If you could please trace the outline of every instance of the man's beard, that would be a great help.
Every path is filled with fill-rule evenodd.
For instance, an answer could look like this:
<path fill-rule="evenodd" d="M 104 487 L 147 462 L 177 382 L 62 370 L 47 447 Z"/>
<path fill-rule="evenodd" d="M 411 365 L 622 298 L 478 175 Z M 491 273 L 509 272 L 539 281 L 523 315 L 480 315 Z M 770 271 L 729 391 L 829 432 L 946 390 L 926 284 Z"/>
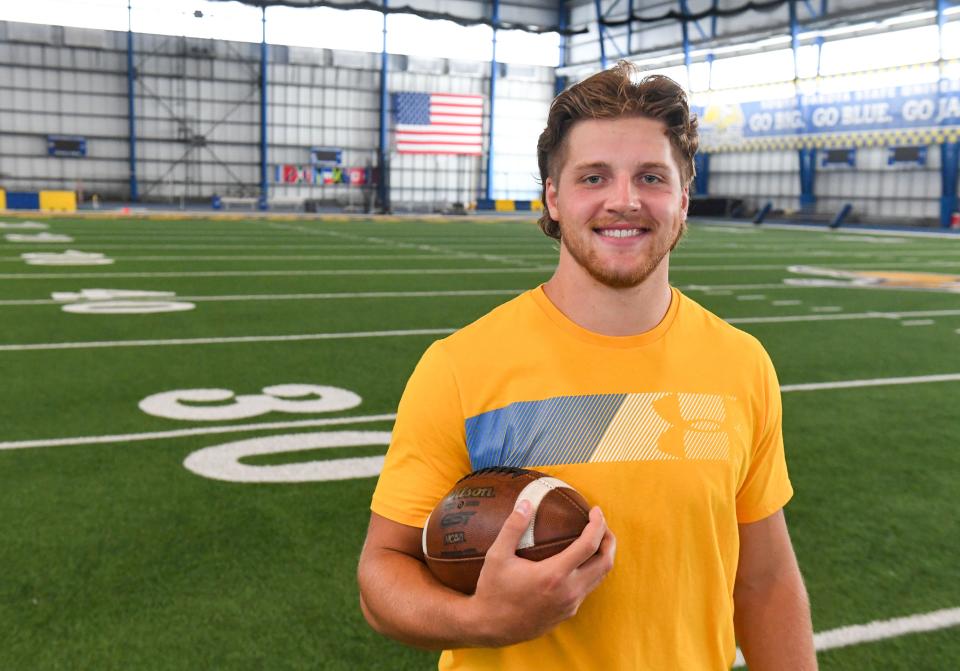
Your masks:
<path fill-rule="evenodd" d="M 663 260 L 676 246 L 685 233 L 687 228 L 685 221 L 679 214 L 675 222 L 679 221 L 677 233 L 669 246 L 657 246 L 652 248 L 649 255 L 638 265 L 626 270 L 606 267 L 597 262 L 596 256 L 588 244 L 581 244 L 582 238 L 564 235 L 561 227 L 561 242 L 576 262 L 596 280 L 605 286 L 616 289 L 624 289 L 633 288 L 643 283 L 657 268 Z M 645 228 L 651 231 L 648 235 L 655 235 L 659 225 L 651 225 L 646 220 L 628 221 L 621 219 L 600 218 L 591 220 L 587 225 L 588 235 L 594 235 L 593 229 L 619 223 L 627 223 L 638 228 Z M 654 240 L 654 244 L 659 244 L 659 240 Z"/>

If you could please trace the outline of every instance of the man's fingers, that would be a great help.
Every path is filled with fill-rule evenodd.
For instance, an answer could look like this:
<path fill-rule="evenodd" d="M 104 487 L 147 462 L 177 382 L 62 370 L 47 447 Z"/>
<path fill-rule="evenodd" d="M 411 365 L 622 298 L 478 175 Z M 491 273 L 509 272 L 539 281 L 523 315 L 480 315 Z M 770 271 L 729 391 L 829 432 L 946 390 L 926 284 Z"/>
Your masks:
<path fill-rule="evenodd" d="M 600 509 L 595 506 L 589 513 L 589 521 L 579 537 L 569 546 L 561 552 L 545 560 L 555 565 L 558 570 L 564 573 L 570 573 L 597 553 L 607 531 L 606 524 Z"/>
<path fill-rule="evenodd" d="M 586 588 L 587 592 L 592 592 L 612 569 L 616 551 L 616 539 L 611 531 L 607 529 L 597 553 L 591 557 L 578 568 L 576 572 Z"/>
<path fill-rule="evenodd" d="M 514 511 L 509 515 L 497 537 L 487 550 L 486 556 L 500 556 L 515 555 L 517 547 L 530 522 L 532 505 L 525 499 L 518 502 Z"/>

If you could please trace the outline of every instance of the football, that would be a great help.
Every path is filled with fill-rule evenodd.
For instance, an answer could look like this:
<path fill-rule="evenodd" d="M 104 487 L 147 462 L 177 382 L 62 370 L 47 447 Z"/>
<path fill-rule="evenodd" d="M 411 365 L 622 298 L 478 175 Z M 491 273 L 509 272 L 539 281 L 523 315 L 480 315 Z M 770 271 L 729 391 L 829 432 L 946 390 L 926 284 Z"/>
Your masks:
<path fill-rule="evenodd" d="M 432 511 L 423 528 L 422 542 L 425 561 L 433 575 L 442 583 L 463 593 L 473 594 L 488 549 L 518 502 L 525 499 L 531 502 L 532 512 L 530 522 L 517 547 L 517 555 L 530 560 L 539 561 L 560 552 L 578 537 L 587 523 L 590 506 L 578 492 L 565 482 L 537 471 L 516 468 L 494 467 L 475 471 L 462 478 Z"/>

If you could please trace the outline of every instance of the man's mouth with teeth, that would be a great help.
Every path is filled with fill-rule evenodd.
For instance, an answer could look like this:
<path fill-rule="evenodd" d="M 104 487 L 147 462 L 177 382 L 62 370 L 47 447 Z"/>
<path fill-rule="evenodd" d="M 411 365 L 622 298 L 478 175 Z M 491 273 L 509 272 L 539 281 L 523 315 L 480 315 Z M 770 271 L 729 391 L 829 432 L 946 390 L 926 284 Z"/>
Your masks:
<path fill-rule="evenodd" d="M 643 233 L 649 232 L 650 229 L 646 228 L 627 228 L 623 229 L 609 228 L 599 228 L 594 229 L 598 234 L 605 237 L 622 238 L 639 236 Z"/>

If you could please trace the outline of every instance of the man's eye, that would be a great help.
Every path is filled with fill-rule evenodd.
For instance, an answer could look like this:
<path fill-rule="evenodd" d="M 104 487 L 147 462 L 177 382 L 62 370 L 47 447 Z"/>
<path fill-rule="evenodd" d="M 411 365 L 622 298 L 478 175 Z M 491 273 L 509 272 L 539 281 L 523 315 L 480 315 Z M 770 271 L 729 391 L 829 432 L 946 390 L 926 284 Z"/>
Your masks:
<path fill-rule="evenodd" d="M 593 184 L 599 184 L 601 180 L 601 177 L 597 175 L 589 175 L 583 178 L 584 183 Z"/>
<path fill-rule="evenodd" d="M 649 184 L 653 184 L 658 183 L 662 181 L 660 177 L 656 175 L 651 174 L 647 174 L 642 177 L 643 182 Z"/>

